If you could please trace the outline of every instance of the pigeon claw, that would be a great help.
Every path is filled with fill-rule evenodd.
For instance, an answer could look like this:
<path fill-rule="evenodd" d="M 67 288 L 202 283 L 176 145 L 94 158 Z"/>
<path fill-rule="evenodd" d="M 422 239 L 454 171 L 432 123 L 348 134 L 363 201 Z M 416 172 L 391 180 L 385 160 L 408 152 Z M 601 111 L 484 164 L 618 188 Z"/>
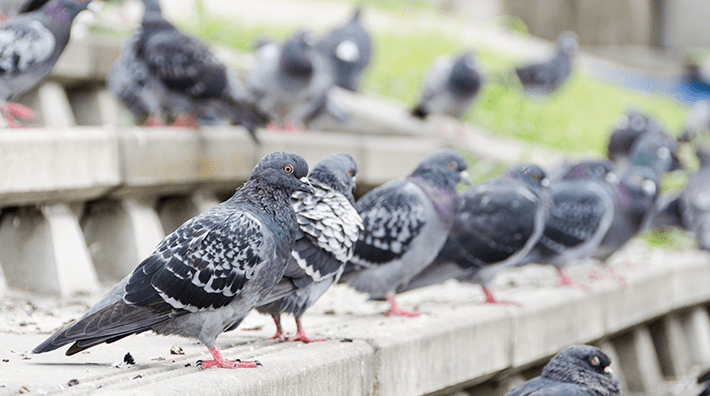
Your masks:
<path fill-rule="evenodd" d="M 317 342 L 327 341 L 327 338 L 316 338 L 308 337 L 307 335 L 298 333 L 294 336 L 287 339 L 288 342 L 296 342 L 300 341 L 304 343 L 308 343 Z"/>

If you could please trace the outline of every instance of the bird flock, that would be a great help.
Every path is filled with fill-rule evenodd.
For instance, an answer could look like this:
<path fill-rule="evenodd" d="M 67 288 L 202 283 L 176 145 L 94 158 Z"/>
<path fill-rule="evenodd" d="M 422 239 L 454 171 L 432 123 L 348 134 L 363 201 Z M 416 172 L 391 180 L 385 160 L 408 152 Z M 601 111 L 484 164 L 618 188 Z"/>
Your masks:
<path fill-rule="evenodd" d="M 307 336 L 300 318 L 333 284 L 343 283 L 376 299 L 386 299 L 391 307 L 383 314 L 412 317 L 421 314 L 398 306 L 395 294 L 453 279 L 482 285 L 487 303 L 518 304 L 496 298 L 490 288 L 491 279 L 504 268 L 534 263 L 553 265 L 559 273 L 561 285 L 589 289 L 588 285 L 572 278 L 564 268 L 575 260 L 607 260 L 634 236 L 650 228 L 677 226 L 695 233 L 699 247 L 710 250 L 710 150 L 699 144 L 696 150 L 701 169 L 690 177 L 686 190 L 675 194 L 661 194 L 662 176 L 683 167 L 677 154 L 679 145 L 695 140 L 708 125 L 701 107 L 680 140 L 670 137 L 658 121 L 634 108 L 620 118 L 609 140 L 608 159 L 589 158 L 545 170 L 533 163 L 513 164 L 502 176 L 471 186 L 465 156 L 453 149 L 437 150 L 423 159 L 409 175 L 378 186 L 356 201 L 353 194 L 359 164 L 347 153 L 330 154 L 311 168 L 297 153 L 278 151 L 265 156 L 255 167 L 245 184 L 228 200 L 185 222 L 92 308 L 36 347 L 33 353 L 44 353 L 70 344 L 67 355 L 145 331 L 196 338 L 207 347 L 213 359 L 198 362 L 203 367 L 258 367 L 261 361 L 225 360 L 215 342 L 219 333 L 234 330 L 253 309 L 272 316 L 277 327 L 273 340 L 310 342 L 326 340 Z M 309 30 L 299 30 L 281 44 L 265 37 L 255 44 L 256 65 L 243 82 L 216 58 L 205 43 L 181 32 L 163 18 L 158 0 L 143 0 L 146 9 L 140 25 L 125 42 L 106 82 L 140 124 L 193 126 L 220 123 L 243 124 L 257 143 L 256 129 L 272 121 L 288 127 L 306 126 L 324 113 L 346 123 L 350 116 L 327 95 L 333 85 L 355 91 L 372 55 L 372 40 L 360 24 L 361 8 L 346 24 L 329 32 L 320 40 Z M 0 25 L 0 91 L 3 114 L 9 126 L 21 126 L 15 117 L 32 118 L 32 110 L 8 101 L 46 78 L 69 40 L 72 20 L 88 6 L 89 0 L 46 0 L 12 4 L 7 21 Z M 573 346 L 557 354 L 538 377 L 508 393 L 523 396 L 549 387 L 551 394 L 617 395 L 620 389 L 609 368 L 610 358 L 593 346 Z M 486 81 L 473 51 L 465 51 L 457 57 L 445 56 L 435 62 L 424 81 L 420 100 L 410 113 L 421 119 L 434 112 L 461 119 Z M 520 66 L 514 71 L 524 90 L 534 95 L 549 95 L 559 88 L 571 72 L 578 45 L 576 35 L 567 31 L 559 37 L 555 54 L 546 62 Z M 288 339 L 280 324 L 282 313 L 295 315 L 297 334 Z M 606 268 L 607 273 L 623 282 L 621 276 Z M 459 182 L 470 185 L 459 191 Z"/>

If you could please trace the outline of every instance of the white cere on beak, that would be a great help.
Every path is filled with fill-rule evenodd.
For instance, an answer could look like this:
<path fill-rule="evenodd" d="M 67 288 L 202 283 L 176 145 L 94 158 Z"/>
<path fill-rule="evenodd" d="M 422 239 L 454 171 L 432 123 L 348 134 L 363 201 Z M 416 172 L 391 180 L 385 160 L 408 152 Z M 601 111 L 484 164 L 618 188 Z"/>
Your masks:
<path fill-rule="evenodd" d="M 473 183 L 472 182 L 467 171 L 461 171 L 460 174 L 460 182 L 462 182 L 469 185 Z"/>
<path fill-rule="evenodd" d="M 545 177 L 541 180 L 540 185 L 545 188 L 548 188 L 551 184 L 551 180 Z"/>
<path fill-rule="evenodd" d="M 605 178 L 604 178 L 606 182 L 610 184 L 615 185 L 619 184 L 619 180 L 615 174 L 611 172 L 610 172 L 606 174 Z"/>
<path fill-rule="evenodd" d="M 642 188 L 644 192 L 648 195 L 655 195 L 657 190 L 656 188 L 656 184 L 651 180 L 645 180 L 642 185 Z"/>
<path fill-rule="evenodd" d="M 608 374 L 613 375 L 613 371 L 611 367 L 612 366 L 608 366 L 604 368 L 604 372 Z"/>
<path fill-rule="evenodd" d="M 670 149 L 667 147 L 661 147 L 657 150 L 657 154 L 658 158 L 662 159 L 666 159 L 670 158 L 671 154 Z"/>
<path fill-rule="evenodd" d="M 352 178 L 352 182 L 355 183 L 356 183 L 356 176 L 353 176 Z"/>
<path fill-rule="evenodd" d="M 337 45 L 335 53 L 337 58 L 345 62 L 353 62 L 357 61 L 360 57 L 360 53 L 359 49 L 357 45 L 354 41 L 350 39 L 346 39 Z"/>

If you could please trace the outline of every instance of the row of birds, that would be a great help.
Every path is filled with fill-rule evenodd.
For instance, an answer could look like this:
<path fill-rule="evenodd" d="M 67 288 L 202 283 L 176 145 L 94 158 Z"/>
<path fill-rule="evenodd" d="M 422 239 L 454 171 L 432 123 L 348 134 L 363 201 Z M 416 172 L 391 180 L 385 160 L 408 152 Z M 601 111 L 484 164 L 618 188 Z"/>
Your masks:
<path fill-rule="evenodd" d="M 255 129 L 271 121 L 301 128 L 326 114 L 342 124 L 352 122 L 352 117 L 330 97 L 329 92 L 334 85 L 353 91 L 358 89 L 362 75 L 372 58 L 372 39 L 361 23 L 359 7 L 347 23 L 332 30 L 320 40 L 308 30 L 298 31 L 281 44 L 265 38 L 255 43 L 256 63 L 243 83 L 235 74 L 216 58 L 208 46 L 198 39 L 183 33 L 163 18 L 158 0 L 142 0 L 145 10 L 140 26 L 125 41 L 119 57 L 114 63 L 107 80 L 108 86 L 123 103 L 139 124 L 161 126 L 172 120 L 174 126 L 192 126 L 228 123 L 244 125 L 256 141 Z M 9 19 L 0 26 L 0 92 L 3 113 L 9 127 L 21 126 L 17 118 L 34 118 L 32 109 L 7 101 L 37 84 L 48 75 L 70 38 L 72 20 L 89 5 L 90 0 L 13 0 L 0 6 Z M 424 118 L 432 112 L 461 118 L 475 100 L 484 81 L 484 74 L 473 52 L 465 51 L 455 59 L 445 55 L 435 61 L 425 79 L 419 101 L 412 111 L 413 116 Z M 525 90 L 548 94 L 555 91 L 571 73 L 578 45 L 575 33 L 565 32 L 560 36 L 555 54 L 549 61 L 517 67 L 516 74 Z"/>

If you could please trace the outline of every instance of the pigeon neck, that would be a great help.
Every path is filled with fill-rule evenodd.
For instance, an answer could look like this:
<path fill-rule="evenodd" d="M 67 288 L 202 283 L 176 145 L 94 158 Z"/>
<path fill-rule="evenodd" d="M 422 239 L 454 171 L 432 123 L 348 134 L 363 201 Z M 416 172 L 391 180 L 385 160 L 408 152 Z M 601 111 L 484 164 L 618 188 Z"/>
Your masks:
<path fill-rule="evenodd" d="M 452 69 L 451 76 L 449 82 L 450 87 L 452 91 L 467 96 L 476 93 L 480 88 L 480 81 L 475 74 L 475 70 L 466 65 L 465 57 L 460 57 L 455 63 Z"/>
<path fill-rule="evenodd" d="M 238 190 L 230 201 L 233 203 L 247 203 L 253 206 L 256 210 L 257 214 L 264 216 L 268 221 L 276 226 L 276 232 L 280 238 L 295 239 L 295 233 L 294 231 L 297 227 L 296 216 L 294 211 L 291 207 L 290 192 L 269 185 L 265 185 L 256 180 L 250 179 Z M 279 208 L 287 208 L 287 210 L 279 210 Z M 240 193 L 244 191 L 249 193 Z"/>
<path fill-rule="evenodd" d="M 447 183 L 432 183 L 431 180 L 420 175 L 412 175 L 411 180 L 423 190 L 431 200 L 439 216 L 446 222 L 453 224 L 454 219 L 459 210 L 460 202 L 460 196 L 455 190 L 455 181 L 452 186 Z M 446 178 L 442 174 L 441 178 Z"/>
<path fill-rule="evenodd" d="M 557 381 L 578 384 L 588 387 L 596 394 L 602 396 L 610 396 L 620 394 L 619 384 L 613 377 L 588 370 L 580 367 L 568 362 L 561 362 L 551 361 L 543 370 L 542 377 Z"/>
<path fill-rule="evenodd" d="M 46 3 L 42 8 L 42 12 L 49 17 L 48 22 L 53 28 L 58 29 L 56 28 L 67 30 L 65 31 L 70 31 L 73 19 L 86 7 L 82 7 L 78 4 L 68 7 L 64 6 L 60 0 L 54 0 Z M 68 35 L 66 39 L 68 42 Z"/>

